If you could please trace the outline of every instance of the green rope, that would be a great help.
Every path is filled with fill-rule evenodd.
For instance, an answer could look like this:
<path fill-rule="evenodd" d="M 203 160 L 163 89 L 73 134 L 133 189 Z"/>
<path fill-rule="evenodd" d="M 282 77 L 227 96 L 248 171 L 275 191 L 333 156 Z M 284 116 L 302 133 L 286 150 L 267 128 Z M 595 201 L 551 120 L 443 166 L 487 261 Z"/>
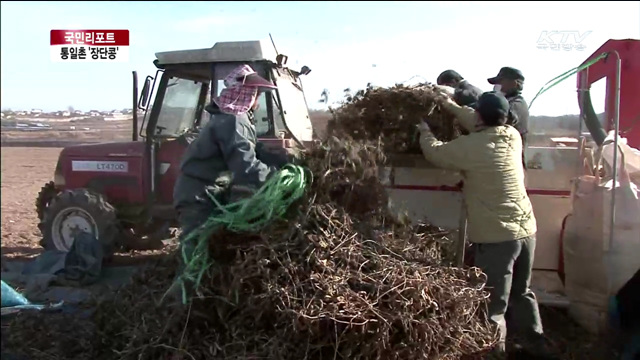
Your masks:
<path fill-rule="evenodd" d="M 206 222 L 183 239 L 183 244 L 194 240 L 197 244 L 190 257 L 186 252 L 185 246 L 182 246 L 182 255 L 185 265 L 184 271 L 177 280 L 182 288 L 182 299 L 184 305 L 188 302 L 185 281 L 191 282 L 197 292 L 202 278 L 211 264 L 209 253 L 209 244 L 210 238 L 217 229 L 224 227 L 233 232 L 240 232 L 257 233 L 274 220 L 283 217 L 291 205 L 303 196 L 307 186 L 312 180 L 312 174 L 300 166 L 288 164 L 275 174 L 252 196 L 224 206 L 212 194 L 206 193 L 215 205 L 217 210 Z"/>
<path fill-rule="evenodd" d="M 571 69 L 556 77 L 547 82 L 538 92 L 533 99 L 529 105 L 529 110 L 536 98 L 547 91 L 565 80 L 581 71 L 590 67 L 602 59 L 607 57 L 608 53 L 604 53 L 582 65 L 575 68 Z"/>

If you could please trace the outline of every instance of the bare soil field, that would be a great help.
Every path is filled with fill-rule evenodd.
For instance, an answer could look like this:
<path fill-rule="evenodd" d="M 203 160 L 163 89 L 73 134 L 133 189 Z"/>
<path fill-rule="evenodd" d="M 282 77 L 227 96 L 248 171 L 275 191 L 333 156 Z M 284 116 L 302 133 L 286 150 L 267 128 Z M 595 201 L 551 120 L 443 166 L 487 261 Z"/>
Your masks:
<path fill-rule="evenodd" d="M 131 139 L 131 120 L 119 121 L 106 121 L 85 120 L 77 122 L 54 122 L 46 123 L 52 127 L 40 129 L 33 131 L 26 131 L 13 128 L 3 128 L 1 135 L 2 146 L 5 147 L 57 147 L 62 148 L 66 146 L 74 144 L 116 141 L 126 141 Z"/>
<path fill-rule="evenodd" d="M 40 252 L 39 241 L 41 237 L 37 226 L 38 222 L 35 206 L 35 201 L 42 186 L 52 179 L 57 159 L 61 148 L 39 148 L 3 147 L 1 153 L 1 201 L 2 251 L 2 257 L 27 257 L 32 256 Z"/>
<path fill-rule="evenodd" d="M 85 143 L 92 143 L 118 141 L 130 141 L 132 134 L 132 119 L 112 121 L 85 119 L 87 120 L 69 121 L 43 122 L 52 127 L 40 129 L 33 131 L 26 131 L 14 128 L 3 127 L 0 136 L 2 147 L 46 147 L 63 148 L 67 146 Z M 318 136 L 324 137 L 328 120 L 331 118 L 331 114 L 323 111 L 311 111 L 309 116 Z"/>

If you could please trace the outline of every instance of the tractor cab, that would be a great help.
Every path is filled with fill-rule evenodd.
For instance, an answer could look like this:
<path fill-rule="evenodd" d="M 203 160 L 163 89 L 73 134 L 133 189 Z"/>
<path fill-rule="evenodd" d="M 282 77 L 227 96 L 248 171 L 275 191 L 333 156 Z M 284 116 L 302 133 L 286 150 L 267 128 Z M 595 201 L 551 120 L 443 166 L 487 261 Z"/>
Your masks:
<path fill-rule="evenodd" d="M 204 49 L 163 52 L 157 53 L 154 63 L 158 69 L 155 77 L 147 77 L 137 107 L 146 113 L 139 135 L 147 139 L 167 139 L 178 138 L 191 132 L 195 132 L 209 120 L 209 115 L 203 110 L 208 103 L 219 96 L 224 87 L 224 79 L 237 65 L 248 64 L 264 78 L 272 80 L 278 88 L 271 91 L 261 92 L 259 99 L 259 108 L 255 113 L 257 133 L 261 140 L 285 139 L 285 145 L 292 141 L 301 144 L 312 139 L 313 133 L 300 78 L 311 71 L 305 66 L 300 72 L 285 68 L 287 57 L 283 55 L 276 55 L 272 48 L 259 41 L 216 43 L 212 48 Z M 155 102 L 150 107 L 146 100 L 155 95 Z"/>
<path fill-rule="evenodd" d="M 154 78 L 147 76 L 138 107 L 146 113 L 139 135 L 144 138 L 156 166 L 152 172 L 153 184 L 151 191 L 157 204 L 156 209 L 173 213 L 172 200 L 173 186 L 178 175 L 180 158 L 191 140 L 210 118 L 204 107 L 219 96 L 224 87 L 224 78 L 239 65 L 248 64 L 263 77 L 272 81 L 277 85 L 277 89 L 262 92 L 259 97 L 259 108 L 254 112 L 258 139 L 274 151 L 281 151 L 290 146 L 301 145 L 312 140 L 313 132 L 307 106 L 299 76 L 311 72 L 306 66 L 299 72 L 284 67 L 288 57 L 273 52 L 272 48 L 259 41 L 216 43 L 212 48 L 204 49 L 163 52 L 157 53 L 154 63 L 158 69 Z M 153 105 L 144 103 L 155 94 Z M 162 215 L 164 219 L 174 215 Z"/>
<path fill-rule="evenodd" d="M 272 81 L 278 88 L 260 93 L 259 107 L 254 113 L 258 140 L 273 151 L 285 151 L 287 147 L 302 146 L 312 140 L 313 132 L 300 77 L 311 72 L 305 65 L 299 72 L 286 67 L 287 56 L 275 53 L 274 47 L 259 41 L 219 42 L 211 48 L 157 53 L 154 63 L 157 69 L 155 76 L 147 76 L 139 95 L 137 73 L 133 73 L 133 106 L 144 114 L 139 127 L 137 110 L 133 112 L 132 141 L 71 146 L 61 152 L 52 182 L 45 185 L 36 201 L 44 247 L 65 251 L 70 249 L 74 238 L 80 230 L 92 233 L 104 244 L 106 251 L 112 251 L 116 245 L 132 248 L 148 248 L 149 242 L 132 244 L 142 238 L 162 237 L 170 227 L 176 224 L 176 216 L 173 206 L 173 189 L 180 170 L 180 161 L 185 150 L 211 116 L 204 108 L 219 96 L 224 86 L 224 79 L 237 65 L 248 64 L 263 77 Z"/>

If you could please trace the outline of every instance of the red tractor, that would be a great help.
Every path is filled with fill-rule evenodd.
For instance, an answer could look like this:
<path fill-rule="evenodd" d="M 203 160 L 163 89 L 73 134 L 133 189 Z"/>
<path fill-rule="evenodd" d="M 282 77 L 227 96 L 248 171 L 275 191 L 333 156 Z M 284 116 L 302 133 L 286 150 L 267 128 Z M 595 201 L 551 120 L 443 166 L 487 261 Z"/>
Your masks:
<path fill-rule="evenodd" d="M 249 64 L 262 76 L 272 80 L 277 86 L 277 90 L 263 93 L 259 99 L 261 105 L 255 114 L 258 139 L 275 151 L 283 151 L 287 148 L 312 140 L 313 132 L 306 102 L 299 77 L 311 72 L 306 66 L 297 72 L 285 67 L 287 57 L 277 53 L 260 41 L 218 42 L 211 48 L 157 53 L 154 63 L 158 69 L 155 77 L 148 76 L 138 98 L 137 73 L 133 71 L 133 128 L 132 141 L 70 146 L 62 150 L 55 169 L 54 180 L 43 187 L 36 202 L 43 248 L 68 251 L 79 231 L 91 232 L 103 245 L 109 255 L 117 249 L 149 249 L 158 247 L 170 228 L 176 226 L 176 215 L 172 205 L 174 184 L 179 172 L 181 157 L 188 144 L 209 119 L 209 114 L 204 110 L 211 98 L 219 95 L 224 86 L 222 79 L 238 64 Z M 145 113 L 140 128 L 136 109 Z M 150 105 L 150 98 L 155 95 L 155 101 Z"/>

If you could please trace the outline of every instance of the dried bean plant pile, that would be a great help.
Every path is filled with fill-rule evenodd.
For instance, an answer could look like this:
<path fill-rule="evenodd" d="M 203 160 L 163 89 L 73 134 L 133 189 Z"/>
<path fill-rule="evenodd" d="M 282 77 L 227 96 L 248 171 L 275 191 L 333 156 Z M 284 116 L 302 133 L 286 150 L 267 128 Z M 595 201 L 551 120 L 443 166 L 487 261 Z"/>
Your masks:
<path fill-rule="evenodd" d="M 464 269 L 447 266 L 450 242 L 443 230 L 427 225 L 409 226 L 400 217 L 389 215 L 386 194 L 378 179 L 377 165 L 385 161 L 380 143 L 353 140 L 346 136 L 340 138 L 332 137 L 308 150 L 304 162 L 315 177 L 304 200 L 291 209 L 288 220 L 274 223 L 260 234 L 236 234 L 223 230 L 211 239 L 211 253 L 215 261 L 202 282 L 203 297 L 194 299 L 186 306 L 173 306 L 158 302 L 172 282 L 176 265 L 175 260 L 167 260 L 139 275 L 131 285 L 119 291 L 114 299 L 97 303 L 95 313 L 87 319 L 93 326 L 76 326 L 84 333 L 80 336 L 67 327 L 65 334 L 57 334 L 53 314 L 37 318 L 22 315 L 12 324 L 9 345 L 34 359 L 316 359 L 472 359 L 488 351 L 496 341 L 496 330 L 484 317 L 487 294 L 484 289 L 485 275 L 475 269 Z M 72 321 L 60 313 L 58 323 Z M 75 336 L 80 340 L 72 346 L 68 345 Z"/>
<path fill-rule="evenodd" d="M 343 105 L 337 109 L 332 110 L 333 118 L 328 122 L 327 131 L 329 135 L 339 135 L 346 134 L 358 141 L 367 140 L 375 141 L 381 139 L 385 153 L 420 153 L 418 132 L 415 126 L 425 119 L 435 136 L 442 141 L 450 141 L 467 132 L 458 124 L 453 115 L 441 107 L 441 99 L 450 95 L 433 85 L 428 83 L 415 86 L 397 85 L 391 88 L 375 88 L 369 87 L 365 90 L 360 90 L 352 97 L 348 97 Z"/>

